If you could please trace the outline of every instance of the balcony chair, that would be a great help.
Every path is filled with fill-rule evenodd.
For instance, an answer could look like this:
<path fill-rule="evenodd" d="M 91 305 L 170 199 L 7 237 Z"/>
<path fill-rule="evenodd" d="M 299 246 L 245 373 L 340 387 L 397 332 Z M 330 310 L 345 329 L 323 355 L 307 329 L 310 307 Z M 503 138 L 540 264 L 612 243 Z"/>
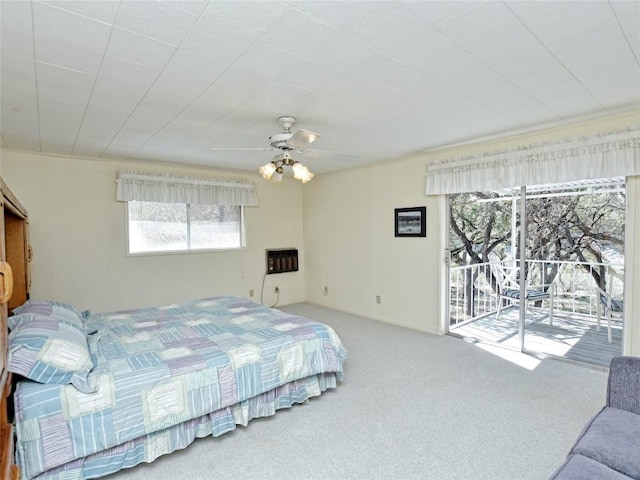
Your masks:
<path fill-rule="evenodd" d="M 510 301 L 513 304 L 518 304 L 520 300 L 520 286 L 518 280 L 519 267 L 508 267 L 500 263 L 491 263 L 491 268 L 499 286 L 499 297 L 497 314 L 496 319 L 499 320 L 502 307 L 503 299 Z M 549 299 L 549 324 L 553 326 L 553 302 L 555 285 L 552 283 L 548 284 L 542 284 L 533 286 L 529 285 L 525 285 L 525 309 L 529 302 L 533 302 L 545 300 Z"/>
<path fill-rule="evenodd" d="M 613 297 L 612 290 L 614 278 L 622 280 L 622 276 L 614 272 L 609 283 L 609 293 L 600 287 L 596 287 L 598 291 L 598 296 L 600 300 L 599 305 L 596 309 L 597 315 L 597 331 L 600 331 L 601 319 L 603 316 L 607 319 L 608 342 L 612 344 L 612 336 L 611 321 L 613 316 L 617 316 L 622 320 L 623 315 L 624 301 Z"/>

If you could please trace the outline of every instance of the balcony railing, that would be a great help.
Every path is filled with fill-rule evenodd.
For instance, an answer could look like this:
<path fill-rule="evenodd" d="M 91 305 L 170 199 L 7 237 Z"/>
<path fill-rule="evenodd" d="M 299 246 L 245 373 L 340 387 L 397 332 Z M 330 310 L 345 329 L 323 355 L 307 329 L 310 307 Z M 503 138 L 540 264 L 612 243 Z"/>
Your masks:
<path fill-rule="evenodd" d="M 624 268 L 622 264 L 541 260 L 526 260 L 526 266 L 528 285 L 547 284 L 552 280 L 554 284 L 554 311 L 579 314 L 596 317 L 599 306 L 599 293 L 593 273 L 605 278 L 605 282 L 614 282 L 608 290 L 616 297 L 621 297 L 624 285 L 614 279 L 621 278 Z M 490 262 L 450 268 L 450 327 L 458 326 L 496 313 L 500 298 L 498 294 L 498 283 L 493 273 Z"/>

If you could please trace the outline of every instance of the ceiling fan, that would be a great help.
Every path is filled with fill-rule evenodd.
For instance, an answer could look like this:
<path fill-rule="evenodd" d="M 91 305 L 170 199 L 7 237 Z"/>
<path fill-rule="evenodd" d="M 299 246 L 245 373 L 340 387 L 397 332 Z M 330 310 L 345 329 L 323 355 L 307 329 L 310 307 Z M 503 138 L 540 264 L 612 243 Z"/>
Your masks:
<path fill-rule="evenodd" d="M 278 154 L 268 163 L 258 169 L 264 178 L 277 182 L 281 181 L 283 173 L 283 166 L 291 166 L 295 178 L 306 184 L 314 176 L 303 164 L 291 158 L 292 152 L 311 158 L 334 157 L 357 158 L 356 154 L 304 148 L 319 138 L 319 134 L 302 128 L 292 133 L 291 129 L 296 122 L 296 118 L 292 116 L 282 116 L 276 119 L 284 130 L 279 133 L 271 135 L 268 140 L 269 147 L 244 148 L 210 147 L 209 150 L 222 151 L 282 151 Z"/>

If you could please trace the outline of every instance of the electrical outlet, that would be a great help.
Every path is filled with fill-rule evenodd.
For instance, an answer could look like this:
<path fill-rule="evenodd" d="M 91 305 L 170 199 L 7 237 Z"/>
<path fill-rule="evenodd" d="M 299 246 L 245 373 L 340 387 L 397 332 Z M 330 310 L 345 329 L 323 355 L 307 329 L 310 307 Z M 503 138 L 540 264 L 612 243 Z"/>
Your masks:
<path fill-rule="evenodd" d="M 277 294 L 280 292 L 280 288 L 277 286 L 275 286 L 274 292 Z"/>
<path fill-rule="evenodd" d="M 254 295 L 254 291 L 255 290 L 251 289 L 249 291 L 249 297 L 253 297 Z"/>
<path fill-rule="evenodd" d="M 378 295 L 376 297 L 376 303 L 379 304 L 381 303 L 381 297 L 382 296 Z"/>
<path fill-rule="evenodd" d="M 324 288 L 324 295 L 327 296 L 328 294 L 328 288 L 326 285 Z"/>

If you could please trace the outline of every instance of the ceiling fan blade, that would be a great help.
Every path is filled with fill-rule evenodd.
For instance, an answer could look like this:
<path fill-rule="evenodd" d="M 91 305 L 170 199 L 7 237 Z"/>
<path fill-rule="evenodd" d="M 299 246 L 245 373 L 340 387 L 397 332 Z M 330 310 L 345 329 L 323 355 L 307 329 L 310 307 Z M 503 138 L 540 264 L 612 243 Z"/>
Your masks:
<path fill-rule="evenodd" d="M 351 159 L 355 159 L 359 157 L 359 155 L 350 153 L 330 151 L 326 150 L 304 149 L 300 151 L 300 155 L 310 158 L 332 158 L 348 160 Z"/>
<path fill-rule="evenodd" d="M 215 151 L 273 151 L 274 149 L 270 147 L 254 147 L 256 148 L 248 147 L 209 147 L 208 150 Z"/>
<path fill-rule="evenodd" d="M 293 134 L 286 142 L 288 146 L 295 148 L 302 148 L 307 145 L 311 143 L 320 137 L 320 135 L 316 133 L 307 130 L 301 129 Z"/>

